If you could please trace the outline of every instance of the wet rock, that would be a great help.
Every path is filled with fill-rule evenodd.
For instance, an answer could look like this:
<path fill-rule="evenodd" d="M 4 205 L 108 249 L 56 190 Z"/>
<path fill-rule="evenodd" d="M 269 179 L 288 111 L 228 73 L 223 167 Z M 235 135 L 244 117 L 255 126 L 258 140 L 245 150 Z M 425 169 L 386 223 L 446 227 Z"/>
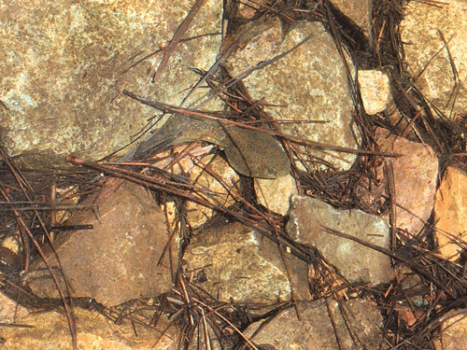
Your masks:
<path fill-rule="evenodd" d="M 270 210 L 279 214 L 284 215 L 288 212 L 290 205 L 290 198 L 294 195 L 298 193 L 295 180 L 290 174 L 276 179 L 255 179 L 255 190 L 258 202 Z"/>
<path fill-rule="evenodd" d="M 207 70 L 215 61 L 221 39 L 221 35 L 203 35 L 221 32 L 222 2 L 215 0 L 205 1 L 190 29 L 183 35 L 184 39 L 204 34 L 197 39 L 187 41 L 178 46 L 156 87 L 149 83 L 152 67 L 159 64 L 162 53 L 157 54 L 126 72 L 127 68 L 138 60 L 152 52 L 159 50 L 159 46 L 170 40 L 196 0 L 163 2 L 154 0 L 140 1 L 98 2 L 90 0 L 78 2 L 68 0 L 59 2 L 43 1 L 39 7 L 29 0 L 21 0 L 12 5 L 0 5 L 1 38 L 0 67 L 2 78 L 0 85 L 0 117 L 2 121 L 2 139 L 10 155 L 23 154 L 24 164 L 34 167 L 62 164 L 64 156 L 72 153 L 76 156 L 91 159 L 99 158 L 127 144 L 131 136 L 136 134 L 155 113 L 152 108 L 142 106 L 121 94 L 123 88 L 167 103 L 180 104 L 187 90 L 199 80 L 199 76 L 190 70 L 194 67 Z M 40 163 L 33 163 L 37 154 L 41 154 Z M 193 99 L 200 97 L 205 91 L 193 94 Z"/>
<path fill-rule="evenodd" d="M 375 139 L 380 148 L 380 152 L 385 152 L 398 154 L 403 156 L 395 158 L 388 158 L 387 162 L 392 164 L 395 187 L 395 199 L 397 204 L 396 211 L 396 226 L 409 232 L 414 235 L 418 234 L 425 224 L 431 215 L 434 203 L 438 173 L 438 160 L 434 152 L 430 146 L 413 142 L 395 135 L 390 135 L 389 131 L 378 127 L 375 133 Z M 377 170 L 379 179 L 383 178 L 384 171 L 382 164 Z"/>
<path fill-rule="evenodd" d="M 353 106 L 348 87 L 345 66 L 330 34 L 326 31 L 321 23 L 302 21 L 295 23 L 287 33 L 283 32 L 279 17 L 250 22 L 235 35 L 239 36 L 247 32 L 239 45 L 239 49 L 232 53 L 225 63 L 225 67 L 232 76 L 236 76 L 257 65 L 291 49 L 310 35 L 308 41 L 276 62 L 252 73 L 252 74 L 243 80 L 253 99 L 264 99 L 273 106 L 264 108 L 276 121 L 289 121 L 294 120 L 306 122 L 289 123 L 280 125 L 283 133 L 331 145 L 352 148 L 358 147 L 351 128 Z M 315 149 L 309 150 L 313 156 L 324 159 L 336 167 L 346 169 L 350 167 L 356 158 L 355 154 L 341 153 L 325 152 Z M 232 39 L 223 44 L 224 51 L 229 45 Z M 316 123 L 316 121 L 325 121 L 325 123 Z"/>
<path fill-rule="evenodd" d="M 339 302 L 329 299 L 327 301 L 301 302 L 297 304 L 300 314 L 301 320 L 298 320 L 295 308 L 290 308 L 282 312 L 270 322 L 264 325 L 260 332 L 251 338 L 255 343 L 265 349 L 281 350 L 286 349 L 329 350 L 341 349 L 345 350 L 356 349 L 388 349 L 384 346 L 382 332 L 382 317 L 375 305 L 368 301 L 355 299 L 345 302 Z M 244 334 L 251 337 L 262 323 L 258 322 L 248 327 Z"/>
<path fill-rule="evenodd" d="M 338 210 L 327 204 L 311 197 L 293 196 L 292 204 L 287 225 L 287 231 L 293 240 L 317 249 L 324 259 L 338 270 L 342 276 L 350 282 L 364 282 L 372 284 L 378 284 L 390 281 L 394 276 L 389 257 L 354 241 L 327 233 L 323 226 L 349 235 L 361 240 L 388 250 L 390 233 L 385 221 L 377 216 L 368 214 L 359 210 Z"/>
<path fill-rule="evenodd" d="M 122 350 L 171 350 L 175 349 L 174 342 L 177 332 L 173 329 L 169 329 L 166 334 L 161 337 L 162 333 L 168 325 L 168 321 L 162 316 L 160 322 L 156 328 L 142 326 L 136 322 L 132 325 L 136 327 L 137 335 L 129 322 L 117 325 L 95 311 L 91 311 L 75 308 L 75 322 L 77 326 L 78 349 Z M 0 334 L 5 340 L 1 347 L 5 350 L 21 350 L 26 349 L 49 350 L 68 350 L 72 348 L 70 333 L 65 313 L 56 311 L 50 311 L 41 313 L 34 313 L 19 320 L 21 324 L 32 326 L 34 328 L 20 328 L 0 327 Z M 154 345 L 159 337 L 160 339 L 154 347 Z"/>
<path fill-rule="evenodd" d="M 202 284 L 202 288 L 221 301 L 264 305 L 284 301 L 289 301 L 291 297 L 290 285 L 279 250 L 276 244 L 252 229 L 237 223 L 205 229 L 200 235 L 192 239 L 185 253 L 183 258 L 186 263 L 186 270 L 204 269 L 207 281 Z M 285 257 L 290 268 L 292 276 L 292 283 L 298 300 L 310 300 L 307 281 L 307 264 L 290 254 L 285 252 Z"/>
<path fill-rule="evenodd" d="M 363 105 L 367 114 L 372 115 L 383 111 L 388 108 L 388 104 L 392 101 L 392 97 L 390 89 L 390 84 L 388 75 L 380 71 L 374 70 L 358 70 L 358 79 Z"/>
<path fill-rule="evenodd" d="M 400 33 L 406 60 L 409 70 L 414 78 L 416 85 L 433 106 L 433 115 L 438 116 L 436 110 L 442 111 L 447 118 L 454 119 L 467 113 L 467 88 L 461 83 L 467 79 L 467 43 L 463 35 L 467 30 L 467 23 L 465 19 L 467 12 L 467 4 L 463 1 L 452 0 L 435 5 L 425 2 L 407 2 L 404 11 L 404 18 L 400 25 Z M 455 67 L 455 71 L 451 64 L 450 56 Z"/>
<path fill-rule="evenodd" d="M 164 215 L 151 196 L 143 187 L 111 178 L 106 184 L 103 191 L 95 197 L 88 198 L 81 204 L 86 205 L 97 203 L 96 211 L 91 210 L 75 214 L 66 224 L 84 224 L 93 225 L 93 229 L 64 233 L 60 233 L 54 244 L 73 296 L 78 297 L 91 297 L 105 306 L 117 305 L 132 299 L 154 296 L 169 291 L 172 287 L 172 271 L 177 271 L 178 245 L 178 237 L 174 237 L 172 243 L 172 262 L 166 252 L 163 256 L 159 265 L 158 263 L 169 240 Z M 31 289 L 37 294 L 44 297 L 58 297 L 57 289 L 41 259 L 32 265 L 32 271 L 29 276 Z M 50 250 L 45 253 L 52 267 L 57 268 L 56 258 Z"/>
<path fill-rule="evenodd" d="M 465 193 L 467 193 L 467 174 L 463 171 L 459 169 L 448 167 L 445 172 L 436 195 L 434 214 L 434 221 L 436 225 L 435 235 L 438 242 L 439 251 L 444 257 L 455 260 L 459 257 L 459 253 L 466 247 L 467 205 L 465 199 Z"/>

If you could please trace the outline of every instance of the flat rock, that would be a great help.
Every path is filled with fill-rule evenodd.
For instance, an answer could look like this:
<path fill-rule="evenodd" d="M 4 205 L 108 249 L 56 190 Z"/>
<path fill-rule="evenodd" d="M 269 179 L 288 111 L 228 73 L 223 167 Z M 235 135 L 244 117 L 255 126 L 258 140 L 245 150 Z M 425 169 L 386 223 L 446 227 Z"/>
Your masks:
<path fill-rule="evenodd" d="M 155 0 L 135 1 L 130 0 L 103 2 L 89 0 L 77 2 L 71 0 L 59 1 L 42 1 L 40 6 L 29 0 L 19 0 L 13 5 L 0 4 L 0 46 L 6 49 L 0 51 L 0 114 L 3 142 L 10 156 L 23 154 L 24 164 L 33 167 L 63 164 L 64 155 L 72 154 L 89 159 L 99 159 L 127 144 L 155 113 L 152 108 L 142 106 L 121 94 L 123 88 L 170 104 L 179 104 L 189 89 L 200 79 L 191 69 L 193 67 L 206 70 L 215 62 L 221 39 L 222 1 L 206 0 L 189 29 L 182 38 L 201 37 L 185 42 L 178 46 L 157 85 L 150 84 L 150 70 L 160 62 L 162 54 L 157 54 L 126 72 L 127 68 L 171 39 L 196 0 L 160 1 Z M 199 90 L 192 98 L 197 98 L 206 92 Z M 35 160 L 41 154 L 40 161 Z"/>
<path fill-rule="evenodd" d="M 62 265 L 64 273 L 70 285 L 71 294 L 76 297 L 91 297 L 105 306 L 114 306 L 133 299 L 155 296 L 169 291 L 172 287 L 172 271 L 177 271 L 178 245 L 178 237 L 174 237 L 172 244 L 172 264 L 166 252 L 162 257 L 163 252 L 168 242 L 168 234 L 164 214 L 147 191 L 143 187 L 111 178 L 97 197 L 86 198 L 82 205 L 93 204 L 96 200 L 98 204 L 95 213 L 91 210 L 77 213 L 66 223 L 70 225 L 83 224 L 93 225 L 93 229 L 64 233 L 60 233 L 54 244 Z M 44 297 L 58 298 L 57 289 L 41 259 L 32 265 L 29 287 L 37 294 Z M 57 268 L 56 258 L 50 250 L 45 253 L 52 267 Z"/>
<path fill-rule="evenodd" d="M 467 113 L 467 87 L 463 83 L 467 78 L 467 42 L 463 34 L 467 32 L 467 3 L 464 1 L 448 0 L 435 5 L 428 2 L 410 1 L 404 7 L 404 18 L 400 25 L 400 34 L 406 61 L 418 88 L 433 106 L 433 114 L 437 116 L 435 109 L 440 110 L 447 118 L 454 119 Z M 456 76 L 450 61 L 451 57 L 458 76 L 456 82 Z"/>
<path fill-rule="evenodd" d="M 264 305 L 268 305 L 283 301 L 291 301 L 291 289 L 280 253 L 276 244 L 252 229 L 239 223 L 234 223 L 204 230 L 199 236 L 193 238 L 186 250 L 183 258 L 186 263 L 185 270 L 203 269 L 206 275 L 207 281 L 202 284 L 202 288 L 221 301 L 228 302 Z M 307 264 L 287 252 L 285 257 L 290 268 L 292 277 L 292 283 L 298 300 L 310 300 L 307 281 Z"/>
<path fill-rule="evenodd" d="M 331 35 L 325 29 L 321 23 L 304 21 L 294 23 L 288 32 L 283 32 L 280 19 L 276 17 L 252 22 L 241 29 L 233 38 L 248 33 L 240 42 L 239 48 L 228 57 L 224 65 L 227 70 L 232 76 L 236 76 L 257 65 L 291 49 L 310 35 L 308 41 L 276 62 L 254 72 L 243 80 L 252 98 L 257 100 L 264 99 L 273 106 L 263 108 L 277 121 L 290 121 L 295 120 L 303 122 L 281 124 L 281 130 L 286 134 L 330 145 L 357 149 L 357 142 L 351 127 L 352 121 L 353 103 L 349 92 L 344 62 L 338 52 Z M 310 149 L 312 155 L 329 162 L 338 168 L 348 169 L 357 157 L 353 154 Z M 229 41 L 223 44 L 223 51 L 228 47 Z M 310 167 L 317 163 L 308 162 Z"/>
<path fill-rule="evenodd" d="M 327 233 L 323 227 L 327 227 L 380 247 L 389 249 L 389 243 L 390 231 L 384 220 L 377 216 L 368 214 L 360 210 L 341 210 L 335 209 L 330 205 L 311 197 L 293 196 L 292 204 L 287 225 L 287 231 L 292 239 L 298 242 L 312 247 L 318 250 L 325 260 L 336 268 L 344 278 L 351 282 L 366 282 L 374 285 L 387 282 L 394 278 L 394 274 L 389 257 L 375 250 L 353 241 Z"/>
<path fill-rule="evenodd" d="M 322 300 L 310 302 L 301 302 L 297 304 L 301 319 L 297 319 L 295 308 L 290 308 L 282 312 L 259 330 L 259 333 L 252 337 L 253 341 L 264 349 L 273 350 L 289 350 L 296 349 L 319 350 L 331 350 L 340 349 L 344 350 L 363 349 L 385 349 L 382 332 L 382 316 L 374 304 L 368 301 L 355 299 L 345 302 L 339 302 L 329 299 L 326 301 Z M 246 329 L 245 335 L 250 336 L 258 329 L 262 322 L 256 322 Z"/>
<path fill-rule="evenodd" d="M 391 135 L 389 131 L 385 129 L 379 128 L 375 131 L 375 140 L 379 146 L 381 152 L 394 153 L 402 156 L 395 158 L 387 158 L 387 162 L 392 164 L 393 174 L 394 174 L 396 210 L 396 226 L 407 231 L 414 236 L 419 233 L 431 215 L 433 208 L 437 182 L 438 172 L 438 159 L 435 153 L 431 147 L 427 145 L 410 141 L 396 135 Z M 377 169 L 378 177 L 382 180 L 384 172 L 383 164 Z"/>
<path fill-rule="evenodd" d="M 467 220 L 467 204 L 465 198 L 467 191 L 467 173 L 459 169 L 448 167 L 445 171 L 438 190 L 436 196 L 434 213 L 436 226 L 435 234 L 438 242 L 439 251 L 444 257 L 455 260 L 459 257 L 459 252 L 465 248 Z"/>
<path fill-rule="evenodd" d="M 290 200 L 292 196 L 298 193 L 295 178 L 290 175 L 286 175 L 275 179 L 261 179 L 257 178 L 254 183 L 256 195 L 259 203 L 268 209 L 279 214 L 284 215 L 288 212 L 290 205 Z"/>

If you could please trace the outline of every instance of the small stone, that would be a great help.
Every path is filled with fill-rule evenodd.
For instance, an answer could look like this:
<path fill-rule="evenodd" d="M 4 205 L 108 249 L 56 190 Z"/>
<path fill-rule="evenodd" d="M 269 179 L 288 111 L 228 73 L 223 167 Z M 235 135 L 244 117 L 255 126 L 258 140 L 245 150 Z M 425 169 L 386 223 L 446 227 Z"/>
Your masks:
<path fill-rule="evenodd" d="M 177 236 L 169 243 L 165 215 L 156 204 L 150 193 L 141 186 L 115 179 L 111 179 L 106 182 L 102 191 L 95 196 L 91 196 L 81 203 L 83 206 L 99 203 L 95 211 L 75 212 L 66 225 L 88 224 L 94 229 L 59 233 L 54 245 L 58 255 L 73 296 L 78 297 L 91 297 L 105 306 L 114 306 L 133 299 L 155 296 L 169 291 L 172 287 L 172 277 L 176 270 L 179 245 Z M 59 298 L 58 291 L 43 261 L 39 258 L 31 267 L 29 287 L 37 294 L 43 297 Z M 50 250 L 44 249 L 49 263 L 55 271 L 59 271 L 55 255 Z M 160 263 L 158 263 L 168 243 L 172 246 L 172 261 L 164 254 Z M 66 290 L 62 281 L 62 291 Z"/>
<path fill-rule="evenodd" d="M 234 223 L 204 230 L 197 236 L 193 237 L 184 255 L 185 267 L 188 272 L 192 270 L 203 269 L 206 275 L 207 281 L 202 284 L 202 288 L 220 301 L 249 304 L 268 305 L 291 300 L 291 289 L 279 249 L 275 243 L 254 230 L 239 223 Z M 292 276 L 292 284 L 298 300 L 310 300 L 307 281 L 307 264 L 285 251 L 285 257 Z"/>
<path fill-rule="evenodd" d="M 360 87 L 360 91 L 364 107 L 367 114 L 373 115 L 383 111 L 388 108 L 388 105 L 392 99 L 390 88 L 390 84 L 388 75 L 378 70 L 358 70 L 358 82 Z"/>
<path fill-rule="evenodd" d="M 375 132 L 375 140 L 379 146 L 381 152 L 392 153 L 402 155 L 395 158 L 387 158 L 387 163 L 392 164 L 394 179 L 396 210 L 396 226 L 407 231 L 413 235 L 417 235 L 423 228 L 430 217 L 433 209 L 438 173 L 438 159 L 434 151 L 430 146 L 410 141 L 397 135 L 393 135 L 386 129 L 378 128 Z M 384 174 L 383 164 L 377 169 L 378 179 L 384 179 Z M 389 218 L 385 217 L 388 223 Z"/>
<path fill-rule="evenodd" d="M 465 242 L 467 234 L 467 203 L 465 194 L 467 193 L 467 173 L 459 169 L 448 167 L 445 172 L 436 195 L 434 214 L 436 226 L 435 234 L 438 242 L 439 251 L 443 256 L 452 260 L 459 258 L 459 254 L 466 246 Z"/>
<path fill-rule="evenodd" d="M 374 285 L 387 282 L 394 278 L 394 274 L 389 257 L 382 253 L 346 238 L 336 236 L 325 231 L 324 227 L 341 232 L 385 249 L 389 249 L 389 243 L 390 231 L 384 220 L 377 216 L 368 214 L 359 210 L 339 210 L 321 201 L 310 197 L 294 196 L 292 200 L 292 207 L 289 213 L 289 220 L 286 228 L 291 238 L 297 242 L 310 246 L 318 250 L 322 257 L 339 271 L 342 276 L 350 282 L 366 282 Z"/>
<path fill-rule="evenodd" d="M 286 215 L 290 206 L 290 198 L 294 195 L 298 193 L 294 177 L 290 175 L 285 176 L 274 179 L 255 179 L 255 191 L 259 203 L 272 211 L 282 215 Z"/>
<path fill-rule="evenodd" d="M 285 349 L 329 350 L 340 349 L 344 350 L 363 349 L 386 349 L 390 347 L 385 346 L 381 329 L 383 328 L 382 317 L 375 305 L 369 301 L 356 299 L 344 302 L 339 302 L 329 299 L 325 301 L 321 300 L 310 302 L 300 302 L 296 304 L 300 314 L 300 321 L 294 308 L 290 308 L 282 312 L 267 323 L 259 322 L 250 325 L 244 333 L 260 346 L 269 349 Z M 359 340 L 359 347 L 355 347 L 355 339 Z M 260 331 L 252 336 L 258 330 Z"/>

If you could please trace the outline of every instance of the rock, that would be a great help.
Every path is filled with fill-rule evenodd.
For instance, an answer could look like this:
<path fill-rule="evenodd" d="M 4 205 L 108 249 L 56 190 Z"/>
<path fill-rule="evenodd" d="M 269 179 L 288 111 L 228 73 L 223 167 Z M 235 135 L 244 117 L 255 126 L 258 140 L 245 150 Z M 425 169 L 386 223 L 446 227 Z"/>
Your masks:
<path fill-rule="evenodd" d="M 372 8 L 372 1 L 368 0 L 331 0 L 330 2 L 339 9 L 342 13 L 348 17 L 358 26 L 362 29 L 367 37 L 369 37 L 371 32 Z"/>
<path fill-rule="evenodd" d="M 454 119 L 467 113 L 467 88 L 463 83 L 467 78 L 467 43 L 463 35 L 467 30 L 467 23 L 465 19 L 467 12 L 467 2 L 450 0 L 435 6 L 427 2 L 408 2 L 405 7 L 404 18 L 400 25 L 400 34 L 406 61 L 413 76 L 417 87 L 430 102 L 434 115 L 438 116 L 436 110 L 442 111 L 447 118 Z M 450 62 L 449 52 L 458 75 L 457 80 Z"/>
<path fill-rule="evenodd" d="M 274 120 L 282 121 L 300 120 L 304 123 L 283 124 L 280 129 L 286 134 L 307 139 L 325 144 L 350 148 L 357 148 L 355 134 L 349 126 L 352 122 L 353 103 L 348 88 L 345 66 L 336 48 L 331 35 L 326 31 L 321 23 L 315 22 L 301 21 L 293 24 L 288 32 L 283 33 L 280 19 L 276 17 L 252 22 L 243 27 L 233 38 L 247 32 L 246 36 L 242 39 L 238 49 L 229 56 L 224 65 L 230 75 L 236 76 L 257 65 L 291 49 L 310 35 L 309 40 L 292 52 L 274 63 L 254 72 L 243 80 L 252 98 L 258 100 L 264 98 L 274 106 L 264 108 Z M 339 168 L 348 169 L 357 157 L 353 154 L 341 153 L 311 149 L 311 155 L 321 158 Z M 222 44 L 225 51 L 232 39 Z M 313 167 L 315 163 L 310 161 L 309 165 Z M 319 124 L 315 121 L 326 121 Z"/>
<path fill-rule="evenodd" d="M 183 258 L 186 263 L 185 267 L 187 271 L 203 269 L 208 280 L 201 285 L 204 290 L 216 297 L 219 301 L 263 305 L 268 305 L 278 302 L 291 300 L 291 293 L 290 286 L 281 256 L 277 245 L 265 237 L 251 229 L 239 223 L 235 223 L 204 230 L 200 235 L 193 238 L 187 248 Z M 307 264 L 288 253 L 284 253 L 292 275 L 292 283 L 298 300 L 310 300 L 307 281 Z"/>
<path fill-rule="evenodd" d="M 248 327 L 244 333 L 260 346 L 265 349 L 283 350 L 287 349 L 328 350 L 340 349 L 344 350 L 357 349 L 385 349 L 382 331 L 382 317 L 375 305 L 365 300 L 353 300 L 339 302 L 329 299 L 325 301 L 301 302 L 297 304 L 300 314 L 301 320 L 297 319 L 296 311 L 292 308 L 283 311 L 260 329 L 259 333 L 252 337 L 253 333 L 258 329 L 262 322 L 257 322 Z M 359 344 L 354 344 L 357 338 Z"/>
<path fill-rule="evenodd" d="M 435 197 L 438 173 L 438 160 L 433 150 L 430 146 L 413 142 L 395 135 L 390 135 L 389 131 L 378 127 L 375 133 L 375 140 L 380 147 L 380 151 L 402 155 L 401 157 L 387 159 L 392 165 L 394 175 L 396 208 L 396 226 L 407 231 L 413 235 L 417 235 L 424 226 L 431 215 Z M 383 164 L 376 170 L 380 179 L 384 177 Z M 389 218 L 385 219 L 389 222 Z"/>
<path fill-rule="evenodd" d="M 434 221 L 436 225 L 435 235 L 438 242 L 439 251 L 443 256 L 452 260 L 459 258 L 459 254 L 465 247 L 467 220 L 467 204 L 465 198 L 465 193 L 467 193 L 467 175 L 464 171 L 452 167 L 448 167 L 445 172 L 436 195 L 434 210 Z"/>
<path fill-rule="evenodd" d="M 15 323 L 17 319 L 27 316 L 29 312 L 26 308 L 20 305 L 6 296 L 2 293 L 0 293 L 0 323 Z"/>
<path fill-rule="evenodd" d="M 67 223 L 68 225 L 79 224 L 93 225 L 93 229 L 64 233 L 60 233 L 54 244 L 73 296 L 78 297 L 91 297 L 105 306 L 113 306 L 134 299 L 154 296 L 169 291 L 172 287 L 172 277 L 177 269 L 178 249 L 178 236 L 172 240 L 172 263 L 165 252 L 159 266 L 158 262 L 168 242 L 168 234 L 164 215 L 151 196 L 143 187 L 116 179 L 111 179 L 106 183 L 102 192 L 83 201 L 81 205 L 98 204 L 97 211 L 77 212 Z M 32 271 L 29 276 L 31 280 L 29 284 L 34 293 L 44 297 L 58 297 L 57 289 L 41 259 L 32 264 Z M 45 252 L 51 267 L 57 267 L 56 258 L 50 250 Z"/>
<path fill-rule="evenodd" d="M 78 349 L 122 350 L 175 350 L 176 329 L 168 329 L 166 335 L 161 337 L 161 333 L 165 331 L 169 321 L 162 316 L 156 328 L 142 326 L 136 322 L 132 325 L 137 329 L 137 335 L 129 322 L 118 324 L 114 323 L 95 311 L 91 311 L 75 308 L 75 322 L 77 326 Z M 56 311 L 39 312 L 20 319 L 20 324 L 32 326 L 34 328 L 22 328 L 0 327 L 0 336 L 6 340 L 2 345 L 3 350 L 21 350 L 25 349 L 48 350 L 68 350 L 72 348 L 70 333 L 65 313 Z M 154 345 L 159 338 L 161 338 L 155 346 Z"/>
<path fill-rule="evenodd" d="M 464 308 L 464 310 L 454 310 L 447 314 L 443 318 L 443 322 L 441 328 L 441 341 L 442 345 L 439 349 L 448 350 L 462 350 L 467 348 L 467 320 L 466 316 L 467 312 Z"/>
<path fill-rule="evenodd" d="M 0 118 L 2 122 L 2 139 L 10 155 L 23 154 L 24 164 L 34 167 L 62 164 L 64 156 L 73 153 L 76 157 L 91 159 L 100 158 L 127 144 L 131 136 L 136 134 L 154 114 L 154 109 L 143 106 L 120 94 L 123 88 L 142 95 L 149 93 L 152 98 L 168 103 L 179 104 L 185 96 L 187 90 L 199 80 L 199 76 L 189 69 L 195 67 L 206 71 L 215 61 L 221 38 L 220 34 L 203 36 L 178 46 L 156 87 L 148 83 L 150 69 L 161 61 L 161 52 L 126 72 L 129 66 L 150 53 L 158 50 L 160 45 L 170 40 L 196 0 L 163 2 L 155 0 L 139 1 L 99 2 L 88 0 L 77 3 L 70 0 L 60 2 L 42 1 L 39 7 L 28 0 L 20 0 L 13 6 L 2 6 L 0 18 L 2 24 L 0 46 L 6 48 L 0 52 L 0 70 L 2 77 L 0 85 Z M 221 32 L 222 1 L 208 0 L 200 9 L 192 25 L 182 38 L 188 38 L 198 35 Z M 32 163 L 35 154 L 42 155 L 39 163 Z M 205 93 L 200 91 L 193 95 L 193 101 Z"/>
<path fill-rule="evenodd" d="M 292 239 L 296 242 L 310 246 L 318 250 L 322 257 L 339 271 L 342 276 L 350 282 L 364 282 L 374 285 L 390 281 L 394 276 L 389 257 L 377 251 L 351 240 L 326 233 L 325 227 L 341 232 L 385 249 L 389 249 L 389 242 L 390 232 L 384 220 L 377 216 L 368 214 L 359 210 L 338 210 L 327 204 L 311 197 L 293 196 L 292 204 L 286 229 Z"/>
<path fill-rule="evenodd" d="M 360 91 L 364 108 L 367 114 L 372 115 L 383 111 L 388 108 L 389 103 L 392 101 L 392 97 L 390 89 L 390 83 L 388 75 L 378 70 L 358 70 L 358 82 L 360 87 Z"/>
<path fill-rule="evenodd" d="M 285 216 L 290 206 L 290 198 L 298 192 L 295 179 L 290 174 L 276 179 L 255 179 L 255 183 L 254 183 L 256 195 L 260 204 L 272 211 Z"/>

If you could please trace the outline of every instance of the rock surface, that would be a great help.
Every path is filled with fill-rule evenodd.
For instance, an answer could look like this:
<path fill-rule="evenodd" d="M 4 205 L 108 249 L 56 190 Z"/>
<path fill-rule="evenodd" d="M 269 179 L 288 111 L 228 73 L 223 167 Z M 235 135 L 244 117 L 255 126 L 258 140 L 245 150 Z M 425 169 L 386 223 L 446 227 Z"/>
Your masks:
<path fill-rule="evenodd" d="M 388 106 L 392 99 L 390 83 L 388 75 L 378 70 L 358 70 L 358 82 L 364 108 L 367 114 L 372 115 L 383 111 L 388 108 Z"/>
<path fill-rule="evenodd" d="M 454 119 L 467 113 L 467 87 L 463 83 L 467 77 L 467 42 L 463 34 L 467 31 L 467 23 L 465 19 L 467 12 L 467 5 L 465 1 L 448 0 L 435 5 L 428 2 L 409 1 L 406 5 L 404 11 L 404 18 L 400 25 L 401 42 L 404 44 L 405 60 L 409 66 L 410 72 L 415 79 L 416 85 L 433 106 L 434 115 L 437 116 L 435 109 L 440 110 L 447 118 Z M 455 67 L 455 72 L 451 64 L 449 56 L 451 56 Z"/>
<path fill-rule="evenodd" d="M 260 204 L 272 211 L 282 215 L 286 215 L 290 206 L 290 200 L 292 196 L 298 193 L 295 179 L 290 174 L 276 179 L 255 179 L 255 183 L 254 183 L 256 195 Z"/>
<path fill-rule="evenodd" d="M 467 348 L 467 317 L 466 319 L 467 313 L 465 309 L 463 310 L 455 310 L 449 313 L 443 317 L 444 321 L 441 328 L 441 340 L 442 346 L 436 350 L 462 350 Z"/>
<path fill-rule="evenodd" d="M 129 300 L 153 296 L 169 291 L 172 287 L 172 271 L 177 271 L 178 247 L 178 237 L 173 238 L 172 249 L 172 265 L 166 253 L 158 264 L 168 241 L 167 228 L 164 215 L 151 196 L 143 187 L 113 179 L 98 196 L 99 205 L 96 212 L 88 211 L 76 214 L 67 224 L 92 224 L 94 229 L 77 231 L 69 233 L 60 233 L 54 244 L 73 296 L 78 297 L 91 297 L 105 306 L 114 306 Z M 32 267 L 30 287 L 37 295 L 58 298 L 58 291 L 42 260 L 38 260 Z M 48 251 L 46 255 L 52 267 L 57 267 L 57 262 L 52 252 Z M 89 198 L 81 204 L 92 204 L 96 198 Z"/>
<path fill-rule="evenodd" d="M 459 169 L 448 167 L 445 172 L 436 195 L 434 214 L 436 226 L 435 234 L 438 242 L 439 251 L 444 257 L 455 260 L 459 257 L 459 252 L 463 250 L 466 246 L 467 224 L 467 204 L 465 195 L 467 192 L 467 174 L 463 171 Z"/>
<path fill-rule="evenodd" d="M 99 158 L 127 144 L 154 113 L 153 109 L 139 106 L 136 102 L 119 94 L 123 88 L 143 95 L 150 92 L 151 98 L 178 105 L 188 90 L 200 77 L 189 70 L 194 67 L 206 70 L 215 62 L 220 42 L 222 3 L 216 0 L 205 1 L 190 30 L 185 33 L 184 38 L 205 34 L 214 34 L 185 42 L 177 48 L 156 87 L 148 83 L 153 65 L 161 61 L 161 52 L 124 73 L 129 66 L 146 55 L 159 49 L 159 45 L 171 40 L 174 33 L 196 0 L 164 2 L 151 0 L 133 1 L 111 1 L 103 2 L 88 0 L 77 3 L 70 0 L 58 2 L 42 1 L 40 7 L 28 0 L 20 0 L 12 4 L 0 3 L 0 46 L 6 49 L 0 52 L 0 71 L 2 78 L 0 85 L 0 114 L 3 141 L 11 156 L 29 152 L 23 157 L 25 164 L 35 168 L 52 164 L 63 164 L 64 155 L 70 154 L 91 159 Z M 34 156 L 37 152 L 43 156 L 39 163 L 34 163 Z"/>
<path fill-rule="evenodd" d="M 388 158 L 387 162 L 392 164 L 395 186 L 395 200 L 397 204 L 396 211 L 396 226 L 407 231 L 413 235 L 417 235 L 428 220 L 432 212 L 433 208 L 437 182 L 438 172 L 438 159 L 431 146 L 413 142 L 395 135 L 390 135 L 389 131 L 384 129 L 378 128 L 375 133 L 375 140 L 380 147 L 380 151 L 402 155 L 396 158 Z M 377 170 L 379 178 L 383 178 L 384 170 L 382 164 Z"/>
<path fill-rule="evenodd" d="M 325 227 L 347 234 L 361 240 L 389 250 L 389 240 L 390 232 L 384 220 L 377 216 L 368 214 L 359 210 L 338 210 L 323 202 L 309 197 L 294 196 L 287 226 L 287 231 L 293 240 L 317 249 L 323 258 L 329 263 L 338 269 L 342 276 L 350 282 L 364 282 L 372 284 L 384 283 L 394 278 L 394 274 L 389 257 L 377 251 L 351 240 L 330 234 L 325 231 Z"/>
<path fill-rule="evenodd" d="M 298 303 L 298 307 L 302 321 L 298 320 L 294 308 L 290 308 L 281 313 L 261 329 L 259 333 L 251 339 L 264 349 L 279 350 L 306 349 L 311 350 L 331 350 L 340 349 L 344 350 L 363 349 L 385 349 L 381 330 L 382 324 L 381 314 L 371 302 L 363 300 L 351 300 L 347 302 L 339 302 L 330 299 L 326 301 L 302 302 Z M 261 321 L 250 326 L 244 333 L 250 337 L 259 328 Z"/>
<path fill-rule="evenodd" d="M 369 37 L 371 32 L 372 0 L 331 0 L 330 2 L 340 10 L 345 15 L 350 18 L 353 22 L 363 30 L 365 34 Z"/>
<path fill-rule="evenodd" d="M 249 34 L 243 39 L 238 50 L 231 54 L 224 64 L 231 76 L 236 76 L 257 65 L 291 49 L 310 35 L 310 40 L 274 63 L 254 72 L 244 80 L 252 98 L 258 100 L 264 98 L 273 106 L 264 108 L 276 121 L 290 121 L 295 120 L 304 122 L 288 123 L 280 126 L 283 133 L 330 145 L 351 148 L 357 148 L 357 143 L 351 128 L 353 105 L 349 91 L 344 63 L 336 48 L 331 35 L 326 31 L 321 23 L 301 21 L 294 24 L 289 32 L 284 33 L 279 18 L 275 17 L 259 22 L 253 22 L 243 28 L 239 36 L 246 30 Z M 336 168 L 348 169 L 357 157 L 353 154 L 343 153 L 336 154 L 330 151 L 325 152 L 312 148 L 311 155 L 332 163 Z M 316 121 L 325 121 L 325 123 L 316 123 Z"/>
<path fill-rule="evenodd" d="M 204 269 L 207 280 L 201 287 L 220 301 L 251 304 L 267 305 L 282 301 L 291 301 L 291 295 L 290 284 L 277 245 L 259 233 L 239 223 L 235 223 L 204 230 L 200 235 L 192 240 L 185 253 L 183 258 L 186 263 L 186 270 Z M 309 300 L 310 296 L 308 291 L 307 276 L 307 264 L 287 252 L 285 256 L 291 270 L 293 286 L 298 300 Z"/>

